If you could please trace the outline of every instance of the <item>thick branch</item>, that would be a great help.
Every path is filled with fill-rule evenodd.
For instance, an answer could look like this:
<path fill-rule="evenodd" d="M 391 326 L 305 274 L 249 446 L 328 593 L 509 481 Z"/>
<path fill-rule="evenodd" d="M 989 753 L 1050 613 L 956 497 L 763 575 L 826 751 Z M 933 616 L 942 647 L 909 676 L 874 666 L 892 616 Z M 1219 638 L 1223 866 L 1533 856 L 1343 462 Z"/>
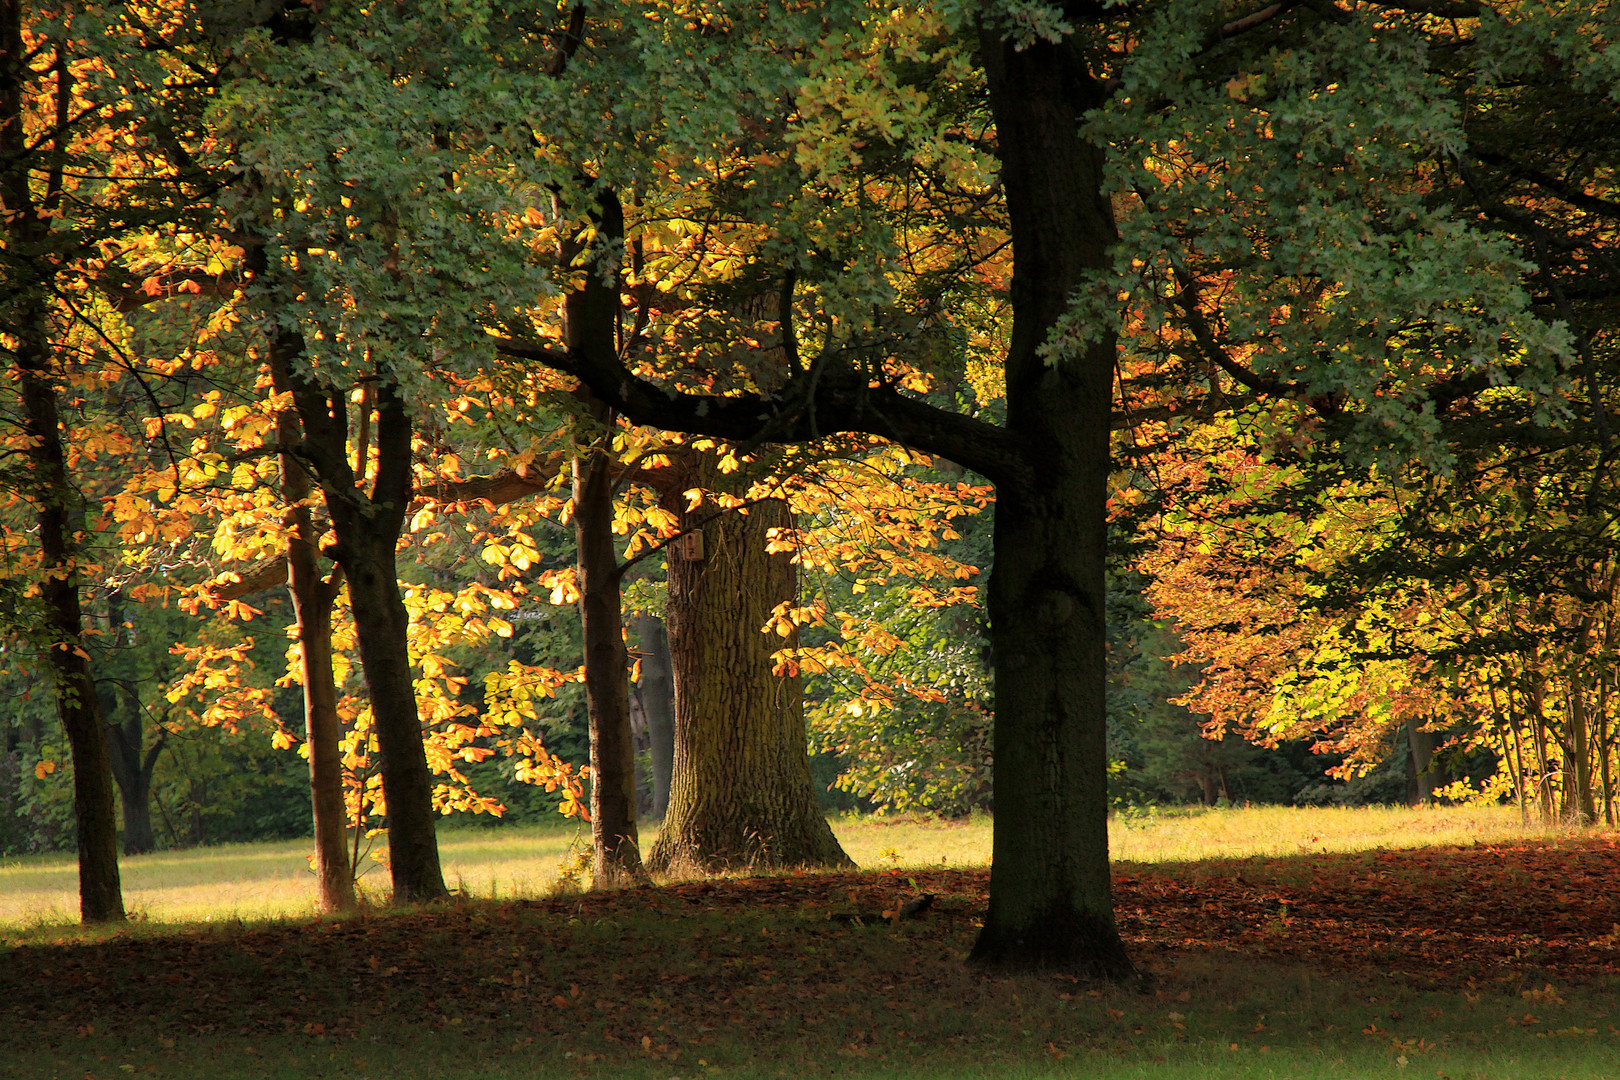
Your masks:
<path fill-rule="evenodd" d="M 659 385 L 634 375 L 613 354 L 589 355 L 577 350 L 565 351 L 540 343 L 501 338 L 495 345 L 501 354 L 541 364 L 582 379 L 604 401 L 637 424 L 715 437 L 741 443 L 804 443 L 846 431 L 871 434 L 951 459 L 999 484 L 1024 472 L 1028 467 L 1013 437 L 1003 428 L 917 401 L 889 388 L 871 386 L 869 377 L 847 365 L 822 364 L 790 379 L 776 394 L 726 396 L 694 394 Z"/>

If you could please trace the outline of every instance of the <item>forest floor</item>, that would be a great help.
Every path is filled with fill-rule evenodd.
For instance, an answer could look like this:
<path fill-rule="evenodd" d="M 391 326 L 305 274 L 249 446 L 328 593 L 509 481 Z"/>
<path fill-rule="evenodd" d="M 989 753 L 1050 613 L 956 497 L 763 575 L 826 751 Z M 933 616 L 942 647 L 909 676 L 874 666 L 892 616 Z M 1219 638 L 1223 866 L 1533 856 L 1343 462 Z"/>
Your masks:
<path fill-rule="evenodd" d="M 1328 807 L 1241 806 L 1217 809 L 1200 807 L 1148 808 L 1114 815 L 1110 821 L 1110 852 L 1116 863 L 1156 863 L 1254 855 L 1277 855 L 1509 841 L 1544 834 L 1540 828 L 1523 826 L 1515 807 Z M 120 860 L 125 904 L 134 917 L 155 923 L 228 919 L 298 918 L 315 912 L 316 894 L 307 839 L 165 850 Z M 571 845 L 589 843 L 589 828 L 557 818 L 535 825 L 461 823 L 440 828 L 439 845 L 446 880 L 452 890 L 486 898 L 543 898 L 557 889 L 559 870 L 569 864 Z M 861 867 L 984 867 L 990 863 L 992 820 L 986 815 L 948 821 L 932 817 L 851 815 L 830 819 L 847 854 Z M 72 853 L 0 858 L 0 943 L 20 928 L 49 934 L 77 921 L 77 866 Z M 387 850 L 381 844 L 362 860 L 362 886 L 381 898 L 387 876 L 378 860 Z M 642 831 L 644 850 L 657 834 L 654 825 Z"/>
<path fill-rule="evenodd" d="M 1114 883 L 1122 931 L 1148 980 L 1133 987 L 1095 986 L 1054 975 L 984 976 L 963 967 L 989 885 L 985 869 L 899 869 L 713 880 L 543 899 L 465 899 L 428 909 L 373 911 L 352 918 L 131 928 L 109 938 L 0 944 L 0 1075 L 84 1079 L 128 1076 L 418 1078 L 623 1077 L 635 1080 L 710 1077 L 1223 1077 L 1431 1077 L 1465 1080 L 1620 1078 L 1620 836 L 1602 834 L 1445 847 L 1123 865 Z M 845 921 L 834 916 L 892 911 L 924 891 L 938 898 L 920 919 Z"/>

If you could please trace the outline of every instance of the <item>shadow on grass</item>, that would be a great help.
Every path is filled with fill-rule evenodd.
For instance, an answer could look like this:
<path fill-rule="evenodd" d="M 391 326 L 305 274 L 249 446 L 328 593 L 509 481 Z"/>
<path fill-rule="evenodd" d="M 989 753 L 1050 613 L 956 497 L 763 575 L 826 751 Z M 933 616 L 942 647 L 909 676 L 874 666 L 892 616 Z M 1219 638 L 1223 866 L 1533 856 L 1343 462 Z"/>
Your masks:
<path fill-rule="evenodd" d="M 1620 854 L 1602 839 L 1571 843 L 1129 868 L 1118 884 L 1122 922 L 1138 958 L 1159 977 L 1147 995 L 1051 975 L 986 979 L 962 967 L 983 904 L 984 874 L 967 871 L 870 872 L 720 880 L 535 901 L 474 901 L 333 920 L 136 930 L 101 940 L 10 946 L 0 957 L 0 988 L 11 1023 L 0 1026 L 0 1060 L 15 1077 L 608 1077 L 655 1080 L 701 1077 L 1449 1077 L 1455 1080 L 1614 1077 L 1620 1049 L 1615 940 L 1587 925 L 1611 907 Z M 830 915 L 887 910 L 924 888 L 940 896 L 926 920 L 862 925 Z"/>

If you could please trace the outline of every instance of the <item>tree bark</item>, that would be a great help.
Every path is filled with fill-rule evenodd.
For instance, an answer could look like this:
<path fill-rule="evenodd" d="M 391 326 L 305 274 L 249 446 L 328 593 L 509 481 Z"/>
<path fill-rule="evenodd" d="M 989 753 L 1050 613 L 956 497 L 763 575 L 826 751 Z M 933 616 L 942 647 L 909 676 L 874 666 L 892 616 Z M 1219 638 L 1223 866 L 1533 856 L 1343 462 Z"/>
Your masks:
<path fill-rule="evenodd" d="M 661 821 L 667 814 L 673 766 L 675 718 L 673 673 L 666 629 L 663 620 L 649 613 L 637 613 L 631 620 L 640 644 L 640 678 L 635 692 L 647 724 L 652 772 L 652 795 L 651 816 Z"/>
<path fill-rule="evenodd" d="M 654 871 L 689 869 L 711 872 L 769 867 L 851 865 L 820 809 L 809 770 L 801 678 L 775 674 L 771 652 L 797 642 L 761 632 L 777 604 L 796 599 L 796 569 L 789 553 L 767 554 L 767 531 L 793 525 L 787 503 L 771 499 L 742 512 L 720 514 L 708 503 L 689 510 L 681 491 L 694 486 L 716 491 L 732 485 L 717 471 L 712 453 L 699 456 L 690 480 L 672 485 L 664 506 L 678 514 L 680 527 L 701 538 L 701 547 L 673 544 L 669 560 L 667 619 L 675 692 L 674 750 L 669 805 L 659 837 L 648 857 Z"/>
<path fill-rule="evenodd" d="M 333 665 L 332 612 L 340 587 L 340 572 L 326 579 L 320 569 L 319 537 L 308 502 L 315 488 L 306 467 L 289 450 L 301 442 L 302 430 L 296 406 L 278 411 L 277 439 L 285 449 L 279 456 L 283 522 L 289 536 L 284 580 L 291 598 L 300 647 L 306 742 L 310 777 L 316 875 L 321 909 L 342 912 L 358 906 L 347 841 L 348 817 L 343 791 L 342 730 Z M 293 391 L 291 365 L 303 348 L 299 335 L 278 327 L 271 334 L 267 360 L 273 388 L 279 395 Z"/>
<path fill-rule="evenodd" d="M 396 387 L 386 382 L 378 388 L 376 431 L 379 475 L 369 498 L 353 481 L 353 473 L 343 461 L 347 427 L 336 423 L 343 394 L 295 394 L 308 440 L 313 413 L 323 446 L 316 474 L 321 475 L 337 538 L 331 554 L 344 569 L 378 745 L 389 833 L 389 862 L 395 902 L 423 902 L 447 897 L 437 847 L 431 773 L 427 763 L 408 649 L 408 613 L 399 589 L 396 550 L 411 492 L 411 422 Z M 344 473 L 352 480 L 343 491 L 337 487 Z"/>
<path fill-rule="evenodd" d="M 578 580 L 585 656 L 585 683 L 589 714 L 594 888 L 611 888 L 643 883 L 647 878 L 640 854 L 636 817 L 634 754 L 628 685 L 628 659 L 621 613 L 620 576 L 613 534 L 613 489 L 611 461 L 607 454 L 594 449 L 574 459 L 573 516 L 576 531 Z"/>
<path fill-rule="evenodd" d="M 40 598 L 44 611 L 40 649 L 69 745 L 74 775 L 81 918 L 86 924 L 124 919 L 118 863 L 114 784 L 99 703 L 86 649 L 78 567 L 80 496 L 67 471 L 50 336 L 49 294 L 57 256 L 50 249 L 51 225 L 30 184 L 28 136 L 24 127 L 24 91 L 29 83 L 20 3 L 0 0 L 0 200 L 5 206 L 7 272 L 6 331 L 14 340 L 12 354 L 26 439 L 24 488 L 34 511 L 40 555 Z M 65 66 L 58 65 L 58 95 L 67 96 Z"/>
<path fill-rule="evenodd" d="M 1002 969 L 1057 967 L 1093 976 L 1121 978 L 1133 973 L 1113 916 L 1107 842 L 1105 618 L 1106 508 L 1110 421 L 1116 346 L 1113 326 L 1096 327 L 1078 354 L 1051 363 L 1038 351 L 1094 272 L 1110 268 L 1117 233 L 1104 183 L 1102 151 L 1080 138 L 1081 116 L 1104 99 L 1074 39 L 1019 48 L 987 28 L 980 33 L 1015 253 L 1011 297 L 1014 319 L 1006 364 L 1007 428 L 1019 441 L 1032 473 L 998 485 L 989 599 L 996 669 L 993 855 L 989 910 L 970 960 Z"/>
<path fill-rule="evenodd" d="M 1434 752 L 1444 741 L 1443 735 L 1424 730 L 1421 723 L 1408 719 L 1405 724 L 1409 742 L 1409 758 L 1411 765 L 1413 782 L 1412 801 L 1419 805 L 1432 805 L 1437 784 L 1437 774 L 1433 758 Z"/>

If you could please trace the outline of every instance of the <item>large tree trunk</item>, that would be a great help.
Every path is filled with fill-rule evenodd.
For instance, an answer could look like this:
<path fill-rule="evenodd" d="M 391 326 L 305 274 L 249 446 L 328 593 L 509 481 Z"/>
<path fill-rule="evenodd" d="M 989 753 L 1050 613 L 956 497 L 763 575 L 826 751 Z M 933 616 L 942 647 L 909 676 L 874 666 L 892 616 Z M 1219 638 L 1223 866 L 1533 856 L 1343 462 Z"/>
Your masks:
<path fill-rule="evenodd" d="M 646 876 L 640 853 L 636 817 L 634 755 L 628 686 L 628 659 L 621 614 L 620 574 L 614 542 L 612 461 L 604 452 L 592 451 L 573 461 L 573 518 L 576 532 L 578 578 L 585 658 L 585 683 L 589 714 L 594 888 L 610 888 L 645 882 Z"/>
<path fill-rule="evenodd" d="M 675 716 L 673 671 L 664 621 L 655 615 L 643 612 L 633 616 L 632 624 L 640 644 L 640 678 L 635 691 L 647 727 L 652 774 L 651 817 L 660 820 L 666 816 L 673 770 Z"/>
<path fill-rule="evenodd" d="M 26 438 L 26 493 L 34 510 L 40 554 L 40 600 L 43 606 L 42 657 L 69 745 L 74 773 L 74 801 L 78 846 L 81 918 L 88 923 L 124 919 L 118 863 L 114 785 L 97 694 L 87 657 L 77 564 L 80 499 L 66 468 L 49 326 L 49 297 L 57 254 L 50 250 L 51 224 L 32 187 L 28 168 L 45 156 L 30 147 L 24 124 L 24 93 L 30 82 L 20 3 L 0 0 L 0 197 L 7 254 L 5 313 Z M 67 64 L 57 65 L 58 118 L 64 120 L 70 103 Z M 47 199 L 60 196 L 60 172 L 51 179 Z"/>
<path fill-rule="evenodd" d="M 332 612 L 340 586 L 340 574 L 336 570 L 328 580 L 321 571 L 318 533 L 308 501 L 314 489 L 307 467 L 289 451 L 279 456 L 283 522 L 288 534 L 287 585 L 293 606 L 300 648 L 307 753 L 310 775 L 316 875 L 321 909 L 329 911 L 351 910 L 358 904 L 347 842 L 348 816 L 343 792 L 342 729 L 333 667 Z M 298 335 L 279 328 L 272 331 L 268 353 L 272 387 L 279 395 L 292 392 L 291 366 L 303 345 Z M 277 413 L 277 439 L 283 447 L 293 448 L 301 441 L 302 431 L 296 407 L 288 407 Z"/>
<path fill-rule="evenodd" d="M 662 829 L 648 862 L 657 871 L 688 868 L 708 872 L 762 867 L 851 865 L 818 805 L 808 764 L 800 677 L 775 675 L 771 652 L 796 642 L 761 632 L 777 604 L 796 599 L 796 570 L 790 554 L 766 552 L 767 531 L 792 526 L 792 514 L 785 502 L 772 500 L 698 524 L 716 512 L 711 502 L 690 511 L 679 491 L 694 486 L 716 491 L 728 486 L 709 453 L 699 457 L 691 481 L 674 485 L 666 504 L 701 541 L 673 545 L 669 559 L 667 625 L 675 688 L 675 739 L 670 800 Z"/>
<path fill-rule="evenodd" d="M 1133 970 L 1114 922 L 1107 846 L 1105 659 L 1106 488 L 1109 468 L 1109 428 L 1116 349 L 1113 326 L 1097 327 L 1078 353 L 1051 363 L 1038 350 L 1084 287 L 1088 273 L 1109 268 L 1116 231 L 1104 182 L 1102 152 L 1079 137 L 1082 114 L 1103 99 L 1074 38 L 1057 45 L 1038 41 L 1021 50 L 988 28 L 981 40 L 995 121 L 1015 257 L 1011 294 L 1014 322 L 1006 363 L 1007 429 L 1021 442 L 1028 469 L 998 485 L 989 608 L 996 669 L 993 857 L 989 910 L 970 959 L 997 968 L 1056 967 L 1094 976 L 1125 977 Z"/>

